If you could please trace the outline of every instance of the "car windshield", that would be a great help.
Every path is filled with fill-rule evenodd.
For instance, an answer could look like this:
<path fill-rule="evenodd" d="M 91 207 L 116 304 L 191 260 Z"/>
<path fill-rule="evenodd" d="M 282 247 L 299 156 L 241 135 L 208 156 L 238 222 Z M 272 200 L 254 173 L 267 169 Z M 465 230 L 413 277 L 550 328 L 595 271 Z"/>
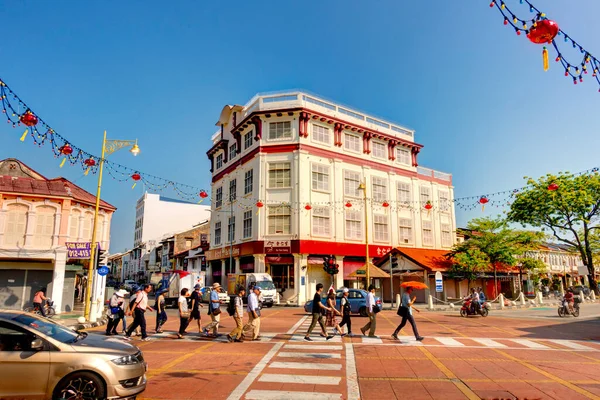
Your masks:
<path fill-rule="evenodd" d="M 78 333 L 70 329 L 49 320 L 38 318 L 32 315 L 26 314 L 20 314 L 13 318 L 14 321 L 36 330 L 55 340 L 65 343 L 72 343 L 76 341 L 79 335 Z"/>
<path fill-rule="evenodd" d="M 272 281 L 259 281 L 254 284 L 263 290 L 274 290 L 275 288 L 275 287 Z"/>

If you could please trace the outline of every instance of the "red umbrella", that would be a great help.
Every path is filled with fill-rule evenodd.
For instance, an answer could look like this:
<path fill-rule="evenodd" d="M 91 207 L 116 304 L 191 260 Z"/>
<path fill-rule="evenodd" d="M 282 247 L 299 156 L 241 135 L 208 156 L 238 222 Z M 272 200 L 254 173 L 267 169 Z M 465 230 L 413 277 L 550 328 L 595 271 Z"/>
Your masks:
<path fill-rule="evenodd" d="M 420 290 L 421 289 L 428 289 L 428 287 L 425 283 L 416 281 L 410 281 L 406 282 L 403 282 L 400 286 L 404 288 L 411 287 L 414 289 Z"/>

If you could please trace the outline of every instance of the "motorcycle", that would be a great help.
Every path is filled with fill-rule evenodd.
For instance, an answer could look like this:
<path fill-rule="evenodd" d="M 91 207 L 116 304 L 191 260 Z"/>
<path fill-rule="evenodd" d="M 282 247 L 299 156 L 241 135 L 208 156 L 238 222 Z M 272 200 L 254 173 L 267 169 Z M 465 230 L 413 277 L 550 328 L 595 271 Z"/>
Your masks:
<path fill-rule="evenodd" d="M 472 302 L 472 298 L 469 298 L 464 301 L 460 310 L 460 314 L 462 317 L 466 317 L 470 315 L 480 315 L 484 317 L 487 317 L 489 313 L 489 306 L 487 302 L 481 304 L 478 311 L 473 311 L 471 306 Z"/>
<path fill-rule="evenodd" d="M 580 313 L 580 308 L 579 304 L 580 300 L 578 297 L 575 297 L 573 307 L 573 311 L 571 312 L 567 301 L 563 299 L 561 301 L 559 304 L 558 310 L 558 314 L 560 317 L 564 317 L 569 315 L 573 315 L 574 317 L 578 317 Z"/>
<path fill-rule="evenodd" d="M 54 302 L 49 298 L 47 298 L 44 305 L 43 305 L 45 313 L 47 318 L 52 318 L 56 313 L 54 306 Z M 40 309 L 36 306 L 37 307 L 26 308 L 25 310 L 26 312 L 30 312 L 37 315 L 42 315 Z"/>

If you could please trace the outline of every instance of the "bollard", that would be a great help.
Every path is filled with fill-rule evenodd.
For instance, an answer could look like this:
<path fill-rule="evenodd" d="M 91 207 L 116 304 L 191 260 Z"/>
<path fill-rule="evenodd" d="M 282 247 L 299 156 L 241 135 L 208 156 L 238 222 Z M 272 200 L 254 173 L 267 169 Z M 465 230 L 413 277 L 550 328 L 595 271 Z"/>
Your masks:
<path fill-rule="evenodd" d="M 500 294 L 499 297 L 500 308 L 502 311 L 505 307 L 505 302 L 503 294 Z"/>
<path fill-rule="evenodd" d="M 596 296 L 594 291 L 592 290 L 590 293 L 590 298 L 593 302 L 594 301 L 596 300 Z"/>
<path fill-rule="evenodd" d="M 97 301 L 92 301 L 90 309 L 89 322 L 93 322 L 92 323 L 97 321 L 96 309 L 97 305 Z"/>
<path fill-rule="evenodd" d="M 525 306 L 526 305 L 526 301 L 525 296 L 523 292 L 521 292 L 519 296 L 520 300 L 522 306 Z"/>
<path fill-rule="evenodd" d="M 542 305 L 543 303 L 543 299 L 542 292 L 538 292 L 537 295 L 538 301 L 539 305 Z"/>
<path fill-rule="evenodd" d="M 397 306 L 399 307 L 401 303 L 401 296 L 400 294 L 396 294 L 396 299 L 395 304 L 399 305 Z"/>
<path fill-rule="evenodd" d="M 429 309 L 432 310 L 434 309 L 433 300 L 433 296 L 431 295 L 429 295 L 429 299 L 428 304 Z"/>

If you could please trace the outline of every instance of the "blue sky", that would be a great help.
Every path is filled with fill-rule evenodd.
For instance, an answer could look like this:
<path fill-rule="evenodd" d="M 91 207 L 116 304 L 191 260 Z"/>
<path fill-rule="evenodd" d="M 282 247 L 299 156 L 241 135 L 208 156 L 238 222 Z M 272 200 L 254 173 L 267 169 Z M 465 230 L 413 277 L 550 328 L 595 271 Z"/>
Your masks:
<path fill-rule="evenodd" d="M 598 86 L 590 77 L 582 84 L 574 85 L 552 59 L 549 72 L 542 71 L 541 48 L 503 25 L 498 11 L 489 7 L 489 1 L 365 1 L 345 0 L 286 2 L 270 0 L 217 2 L 179 1 L 167 3 L 157 1 L 53 2 L 33 1 L 1 2 L 4 38 L 0 43 L 2 58 L 0 76 L 52 127 L 80 147 L 99 154 L 103 129 L 114 139 L 138 139 L 143 153 L 134 159 L 127 152 L 115 153 L 111 159 L 142 171 L 209 189 L 209 163 L 205 154 L 221 108 L 228 103 L 244 104 L 254 93 L 300 87 L 415 129 L 417 141 L 425 146 L 420 155 L 421 165 L 453 174 L 456 197 L 476 195 L 522 186 L 524 175 L 537 177 L 548 172 L 585 170 L 599 165 L 600 136 L 596 128 L 600 123 Z M 80 169 L 59 166 L 49 148 L 38 148 L 18 140 L 22 130 L 0 123 L 0 158 L 16 157 L 48 177 L 62 175 L 94 193 L 95 176 L 83 177 Z M 595 28 L 600 8 L 598 1 L 540 2 L 536 5 L 590 51 L 600 56 Z M 143 193 L 141 184 L 135 189 L 106 177 L 102 197 L 119 208 L 112 227 L 112 252 L 119 251 L 132 244 L 136 200 Z M 481 209 L 467 213 L 456 211 L 459 226 L 481 213 Z M 527 9 L 518 5 L 518 0 L 505 1 L 527 16 Z M 499 210 L 487 207 L 485 214 L 496 214 Z"/>

